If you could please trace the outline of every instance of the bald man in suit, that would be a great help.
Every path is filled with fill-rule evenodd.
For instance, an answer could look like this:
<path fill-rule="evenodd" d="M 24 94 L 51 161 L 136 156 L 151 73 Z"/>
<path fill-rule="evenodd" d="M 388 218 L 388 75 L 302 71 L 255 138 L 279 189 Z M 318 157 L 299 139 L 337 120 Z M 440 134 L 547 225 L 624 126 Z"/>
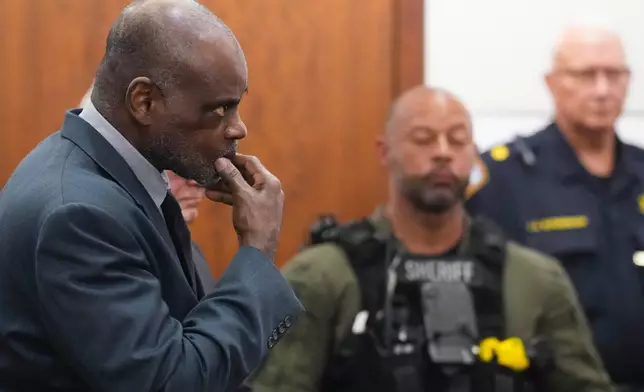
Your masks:
<path fill-rule="evenodd" d="M 172 193 L 177 200 L 181 208 L 182 214 L 188 226 L 196 219 L 199 214 L 198 208 L 205 195 L 205 190 L 194 181 L 183 178 L 170 171 L 165 171 L 168 175 L 170 189 Z M 192 249 L 193 261 L 202 284 L 205 293 L 211 292 L 214 288 L 215 284 L 215 280 L 203 253 L 197 244 L 193 240 Z M 87 91 L 80 102 L 79 107 L 84 108 L 89 102 L 93 88 L 93 81 L 92 86 Z"/>

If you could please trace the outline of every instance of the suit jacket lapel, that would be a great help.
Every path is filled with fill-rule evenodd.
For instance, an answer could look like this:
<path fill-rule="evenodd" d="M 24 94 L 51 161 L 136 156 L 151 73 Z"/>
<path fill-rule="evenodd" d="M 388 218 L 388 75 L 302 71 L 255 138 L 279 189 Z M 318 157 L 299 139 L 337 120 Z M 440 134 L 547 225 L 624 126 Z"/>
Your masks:
<path fill-rule="evenodd" d="M 135 201 L 143 210 L 146 215 L 150 218 L 170 249 L 176 249 L 161 213 L 150 196 L 129 166 L 120 156 L 118 152 L 95 130 L 81 118 L 77 116 L 81 109 L 75 109 L 67 112 L 61 131 L 61 135 L 74 143 L 86 153 L 121 186 L 124 190 L 130 194 Z"/>

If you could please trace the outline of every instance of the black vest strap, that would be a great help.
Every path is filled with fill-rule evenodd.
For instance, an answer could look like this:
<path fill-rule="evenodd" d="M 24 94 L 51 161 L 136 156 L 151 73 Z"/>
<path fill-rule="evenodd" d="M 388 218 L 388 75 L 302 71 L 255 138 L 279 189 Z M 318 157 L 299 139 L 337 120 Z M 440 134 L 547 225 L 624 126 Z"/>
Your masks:
<path fill-rule="evenodd" d="M 475 288 L 474 303 L 477 319 L 478 328 L 480 337 L 496 337 L 503 340 L 506 336 L 505 327 L 505 316 L 503 296 L 503 278 L 506 256 L 506 240 L 501 230 L 493 223 L 483 218 L 475 218 L 471 221 L 469 252 L 471 256 L 481 263 L 485 267 L 479 271 L 485 272 L 484 287 Z"/>
<path fill-rule="evenodd" d="M 375 228 L 368 218 L 359 220 L 329 228 L 319 235 L 320 242 L 335 243 L 344 251 L 356 275 L 362 297 L 362 308 L 370 312 L 378 310 L 384 297 L 384 288 L 386 276 L 388 245 L 386 241 L 378 239 L 375 235 Z"/>

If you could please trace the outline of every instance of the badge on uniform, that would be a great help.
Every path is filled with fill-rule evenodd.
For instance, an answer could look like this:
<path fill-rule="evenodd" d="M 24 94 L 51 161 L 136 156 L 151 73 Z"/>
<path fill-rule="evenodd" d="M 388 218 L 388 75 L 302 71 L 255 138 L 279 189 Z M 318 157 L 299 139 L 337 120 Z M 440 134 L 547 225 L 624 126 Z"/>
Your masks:
<path fill-rule="evenodd" d="M 644 194 L 642 194 L 638 196 L 638 204 L 640 213 L 644 214 Z"/>
<path fill-rule="evenodd" d="M 477 156 L 470 174 L 469 179 L 468 185 L 466 189 L 465 194 L 466 199 L 468 199 L 481 189 L 487 182 L 489 178 L 489 172 L 487 167 L 484 163 L 479 156 Z"/>
<path fill-rule="evenodd" d="M 505 145 L 498 145 L 490 149 L 490 157 L 494 160 L 500 162 L 504 161 L 509 157 L 510 153 L 509 148 Z"/>
<path fill-rule="evenodd" d="M 636 266 L 643 267 L 644 267 L 644 251 L 635 251 L 633 255 L 633 262 Z"/>

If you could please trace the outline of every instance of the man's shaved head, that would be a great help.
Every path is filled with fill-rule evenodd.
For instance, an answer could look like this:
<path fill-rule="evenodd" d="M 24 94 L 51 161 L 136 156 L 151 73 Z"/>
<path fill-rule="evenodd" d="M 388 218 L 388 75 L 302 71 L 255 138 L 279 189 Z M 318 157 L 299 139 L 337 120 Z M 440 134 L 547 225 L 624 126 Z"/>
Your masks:
<path fill-rule="evenodd" d="M 217 158 L 234 154 L 237 140 L 246 136 L 246 130 L 238 115 L 237 106 L 247 89 L 247 67 L 243 53 L 231 30 L 214 14 L 198 2 L 190 0 L 141 0 L 128 5 L 121 13 L 109 32 L 104 56 L 97 72 L 91 100 L 99 110 L 159 170 L 169 169 L 183 177 L 193 179 L 207 186 L 218 179 L 213 163 Z"/>
<path fill-rule="evenodd" d="M 405 92 L 393 103 L 383 137 L 379 141 L 383 164 L 389 169 L 391 197 L 401 196 L 406 199 L 416 208 L 424 212 L 438 213 L 446 211 L 462 200 L 477 151 L 473 143 L 470 114 L 460 100 L 451 93 L 442 89 L 424 86 L 417 86 Z"/>
<path fill-rule="evenodd" d="M 187 71 L 199 61 L 199 39 L 216 40 L 227 37 L 230 45 L 236 45 L 236 41 L 229 29 L 221 20 L 202 5 L 192 0 L 140 0 L 132 3 L 123 10 L 108 33 L 105 54 L 99 68 L 96 84 L 96 90 L 121 97 L 131 80 L 139 76 L 151 76 L 162 88 L 176 82 L 181 73 Z"/>
<path fill-rule="evenodd" d="M 469 120 L 470 116 L 468 111 L 459 99 L 450 92 L 444 89 L 431 87 L 420 85 L 412 88 L 402 93 L 394 102 L 391 107 L 385 131 L 390 135 L 398 129 L 400 129 L 397 122 L 406 120 L 418 113 L 424 113 L 430 107 L 438 111 L 461 111 Z"/>
<path fill-rule="evenodd" d="M 564 29 L 553 49 L 553 54 L 551 70 L 545 79 L 553 96 L 557 112 L 558 121 L 568 123 L 575 127 L 600 131 L 612 131 L 615 123 L 621 112 L 627 94 L 630 72 L 628 68 L 623 43 L 617 32 L 605 24 L 597 23 L 577 23 Z"/>

